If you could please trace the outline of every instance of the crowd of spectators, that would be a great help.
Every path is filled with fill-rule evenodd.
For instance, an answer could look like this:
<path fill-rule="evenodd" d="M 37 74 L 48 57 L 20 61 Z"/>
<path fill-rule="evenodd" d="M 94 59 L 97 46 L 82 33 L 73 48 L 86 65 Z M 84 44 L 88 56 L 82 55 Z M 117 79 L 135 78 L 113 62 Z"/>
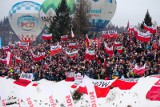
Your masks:
<path fill-rule="evenodd" d="M 95 47 L 97 46 L 93 43 L 90 49 L 95 49 L 96 53 L 95 60 L 89 61 L 85 61 L 85 55 L 86 47 L 85 38 L 73 38 L 66 41 L 59 41 L 63 48 L 62 52 L 56 55 L 52 56 L 50 54 L 50 45 L 55 45 L 47 41 L 43 41 L 41 44 L 35 45 L 30 45 L 28 50 L 24 49 L 17 46 L 11 48 L 10 50 L 13 55 L 12 65 L 0 64 L 0 76 L 6 76 L 9 78 L 18 79 L 22 72 L 29 73 L 33 73 L 34 78 L 35 82 L 41 79 L 45 79 L 53 81 L 60 81 L 66 78 L 65 72 L 73 72 L 77 73 L 80 72 L 81 74 L 89 76 L 90 78 L 99 79 L 107 79 L 120 78 L 123 76 L 127 78 L 137 78 L 142 76 L 134 74 L 133 70 L 136 63 L 140 67 L 145 64 L 146 66 L 145 68 L 146 70 L 143 76 L 146 76 L 154 74 L 160 74 L 160 36 L 156 34 L 151 36 L 151 41 L 147 43 L 139 41 L 133 36 L 131 37 L 124 33 L 120 33 L 116 39 L 101 39 L 101 43 L 100 47 Z M 121 55 L 117 50 L 118 49 L 114 48 L 114 54 L 111 58 L 104 50 L 104 41 L 111 46 L 117 41 L 121 43 L 123 47 L 123 51 Z M 67 58 L 65 52 L 67 50 L 71 51 L 74 50 L 67 47 L 70 42 L 76 42 L 78 45 L 77 49 L 78 51 L 78 57 L 74 59 Z M 35 55 L 39 52 L 45 52 L 45 58 L 39 61 L 33 61 L 31 51 L 33 51 Z M 6 52 L 2 49 L 0 49 L 0 58 L 6 58 Z M 21 59 L 21 63 L 16 63 L 15 56 L 19 56 Z"/>

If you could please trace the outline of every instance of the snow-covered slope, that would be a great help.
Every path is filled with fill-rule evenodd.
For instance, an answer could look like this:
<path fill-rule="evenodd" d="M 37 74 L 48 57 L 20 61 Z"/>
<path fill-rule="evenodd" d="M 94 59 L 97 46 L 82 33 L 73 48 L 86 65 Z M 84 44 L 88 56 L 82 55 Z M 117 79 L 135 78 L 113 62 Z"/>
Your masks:
<path fill-rule="evenodd" d="M 72 84 L 73 86 L 73 82 L 68 82 L 62 81 L 57 83 L 55 82 L 48 81 L 43 79 L 39 81 L 38 82 L 38 86 L 35 87 L 31 85 L 36 82 L 34 82 L 30 83 L 27 87 L 22 87 L 17 85 L 13 83 L 15 81 L 11 79 L 1 78 L 0 76 L 0 89 L 1 101 L 0 107 L 4 107 L 6 106 L 2 106 L 3 100 L 4 98 L 4 100 L 7 105 L 7 107 L 29 107 L 28 105 L 32 103 L 34 104 L 30 107 L 66 107 L 65 104 L 65 96 L 63 95 L 70 93 L 72 94 L 74 90 L 71 86 Z M 129 90 L 121 90 L 118 88 L 113 88 L 113 89 L 109 91 L 108 95 L 104 98 L 98 98 L 97 101 L 97 106 L 100 107 L 160 107 L 160 101 L 151 101 L 145 98 L 147 93 L 150 89 L 160 78 L 152 77 L 147 77 L 145 78 L 140 78 L 137 84 L 134 86 Z M 74 106 L 67 106 L 70 107 L 90 107 L 90 102 L 88 97 L 89 96 L 84 94 L 79 101 L 74 101 Z M 54 106 L 53 102 L 57 104 L 58 105 Z M 51 106 L 51 99 L 53 105 Z"/>

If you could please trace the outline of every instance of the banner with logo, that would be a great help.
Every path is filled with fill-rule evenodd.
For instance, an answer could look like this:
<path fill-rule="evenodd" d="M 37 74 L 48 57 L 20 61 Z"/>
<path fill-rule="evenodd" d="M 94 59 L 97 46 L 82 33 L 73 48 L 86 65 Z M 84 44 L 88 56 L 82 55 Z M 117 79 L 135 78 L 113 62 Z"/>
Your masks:
<path fill-rule="evenodd" d="M 86 76 L 85 76 L 83 80 L 83 81 L 86 85 L 87 90 L 88 92 L 88 96 L 90 101 L 91 107 L 98 107 L 97 102 L 97 97 L 94 86 L 90 78 Z"/>

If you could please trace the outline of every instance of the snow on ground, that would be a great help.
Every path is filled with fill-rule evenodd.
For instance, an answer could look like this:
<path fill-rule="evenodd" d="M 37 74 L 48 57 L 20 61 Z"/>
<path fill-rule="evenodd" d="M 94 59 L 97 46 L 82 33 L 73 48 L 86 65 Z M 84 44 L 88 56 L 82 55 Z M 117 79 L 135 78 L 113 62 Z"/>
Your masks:
<path fill-rule="evenodd" d="M 28 107 L 27 103 L 26 98 L 30 97 L 33 103 L 34 107 L 54 107 L 50 105 L 49 95 L 54 97 L 54 101 L 57 103 L 57 107 L 65 107 L 65 103 L 64 94 L 65 94 L 70 91 L 72 94 L 74 90 L 69 87 L 74 83 L 72 82 L 68 82 L 62 81 L 57 83 L 52 81 L 48 81 L 43 79 L 39 81 L 38 80 L 38 85 L 39 86 L 35 87 L 31 85 L 36 82 L 34 82 L 30 83 L 27 87 L 22 87 L 17 85 L 13 83 L 15 81 L 11 79 L 1 78 L 0 76 L 0 90 L 1 100 L 4 99 L 7 104 L 12 104 L 6 106 L 9 107 Z M 159 80 L 159 78 L 151 77 L 147 77 L 145 78 L 140 78 L 137 84 L 130 90 L 120 90 L 119 88 L 115 88 L 109 91 L 109 92 L 106 98 L 99 98 L 97 99 L 98 107 L 126 107 L 130 104 L 130 107 L 160 107 L 160 101 L 151 101 L 145 98 L 147 93 L 154 84 L 155 82 Z M 74 101 L 74 107 L 90 107 L 90 105 L 89 100 L 87 95 L 83 95 L 79 101 Z M 20 106 L 18 104 L 18 102 L 20 102 Z"/>

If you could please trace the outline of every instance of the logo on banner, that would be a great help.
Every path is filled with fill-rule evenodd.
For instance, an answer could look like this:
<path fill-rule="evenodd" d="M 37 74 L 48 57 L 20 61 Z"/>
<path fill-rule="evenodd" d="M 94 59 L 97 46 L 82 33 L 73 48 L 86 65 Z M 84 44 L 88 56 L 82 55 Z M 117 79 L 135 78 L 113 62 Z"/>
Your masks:
<path fill-rule="evenodd" d="M 27 15 L 29 16 L 23 16 L 19 17 L 17 21 L 17 25 L 22 29 L 26 31 L 28 31 L 32 30 L 38 26 L 38 19 L 35 17 L 31 16 Z"/>

